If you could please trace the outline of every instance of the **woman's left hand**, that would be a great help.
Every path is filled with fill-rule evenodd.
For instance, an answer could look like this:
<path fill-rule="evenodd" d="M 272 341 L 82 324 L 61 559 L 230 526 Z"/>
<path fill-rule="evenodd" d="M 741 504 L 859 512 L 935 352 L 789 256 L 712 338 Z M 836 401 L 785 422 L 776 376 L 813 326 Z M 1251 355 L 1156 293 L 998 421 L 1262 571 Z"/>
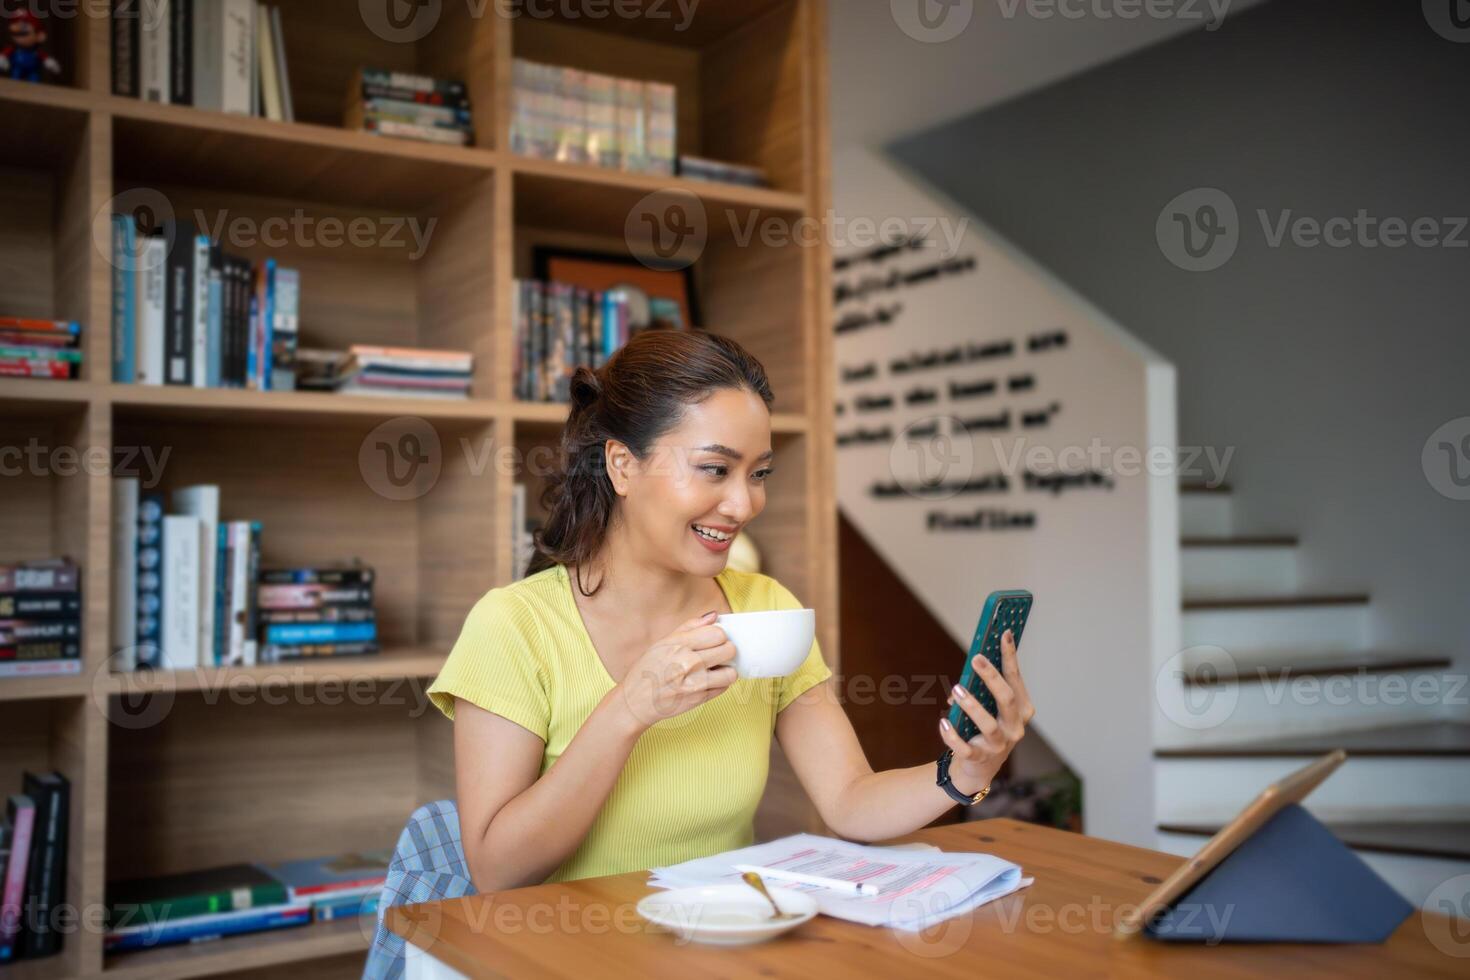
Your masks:
<path fill-rule="evenodd" d="M 998 718 L 981 706 L 970 692 L 957 684 L 952 690 L 949 703 L 958 703 L 980 731 L 966 743 L 944 717 L 940 722 L 940 735 L 953 754 L 949 770 L 952 784 L 962 793 L 972 795 L 989 785 L 1005 760 L 1024 735 L 1026 726 L 1036 713 L 1017 665 L 1017 651 L 1011 630 L 1007 630 L 1001 638 L 1002 670 L 998 670 L 982 655 L 976 655 L 972 662 L 996 701 Z"/>

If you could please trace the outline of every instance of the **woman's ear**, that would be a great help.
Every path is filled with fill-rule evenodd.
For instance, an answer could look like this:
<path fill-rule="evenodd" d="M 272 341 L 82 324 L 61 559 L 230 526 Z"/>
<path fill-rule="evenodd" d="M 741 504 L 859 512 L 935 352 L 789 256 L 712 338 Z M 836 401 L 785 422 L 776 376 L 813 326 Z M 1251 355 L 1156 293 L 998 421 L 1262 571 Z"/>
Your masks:
<path fill-rule="evenodd" d="M 605 442 L 604 453 L 606 468 L 611 485 L 618 496 L 626 497 L 629 491 L 631 480 L 637 465 L 637 459 L 626 445 L 617 440 L 610 439 Z"/>

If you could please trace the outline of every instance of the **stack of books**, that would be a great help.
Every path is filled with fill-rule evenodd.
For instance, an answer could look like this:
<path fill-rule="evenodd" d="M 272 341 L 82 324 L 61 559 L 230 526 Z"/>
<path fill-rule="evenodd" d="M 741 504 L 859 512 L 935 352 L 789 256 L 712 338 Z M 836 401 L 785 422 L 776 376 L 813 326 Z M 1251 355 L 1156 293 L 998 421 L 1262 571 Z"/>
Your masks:
<path fill-rule="evenodd" d="M 260 659 L 265 662 L 278 662 L 300 658 L 373 654 L 379 652 L 374 600 L 374 569 L 356 562 L 341 566 L 269 569 L 261 573 L 257 594 Z"/>
<path fill-rule="evenodd" d="M 459 81 L 409 73 L 362 67 L 357 72 L 349 89 L 344 125 L 348 129 L 374 132 L 384 136 L 463 146 L 474 143 L 470 106 L 465 86 Z"/>
<path fill-rule="evenodd" d="M 263 869 L 287 887 L 288 901 L 310 905 L 313 921 L 321 922 L 361 915 L 375 915 L 392 854 L 388 848 L 369 852 L 347 854 L 334 857 L 302 860 L 267 866 Z"/>
<path fill-rule="evenodd" d="M 113 481 L 112 548 L 113 619 L 112 640 L 117 669 L 190 669 L 203 666 L 251 665 L 257 662 L 255 584 L 259 574 L 261 525 L 259 521 L 220 521 L 220 488 L 216 485 L 198 485 L 176 489 L 167 500 L 162 493 L 143 491 L 138 478 L 118 478 Z"/>
<path fill-rule="evenodd" d="M 104 949 L 109 952 L 119 952 L 240 935 L 365 914 L 375 914 L 391 853 L 386 850 L 266 865 L 238 864 L 178 874 L 108 884 Z"/>
<path fill-rule="evenodd" d="M 22 793 L 10 795 L 6 803 L 4 822 L 0 824 L 0 964 L 52 955 L 60 951 L 64 940 L 59 917 L 65 905 L 70 799 L 70 783 L 63 775 L 54 771 L 38 774 L 27 772 L 22 776 Z"/>
<path fill-rule="evenodd" d="M 111 19 L 112 91 L 116 95 L 286 121 L 295 121 L 280 9 L 248 0 L 167 0 L 156 4 L 113 2 Z"/>
<path fill-rule="evenodd" d="M 528 157 L 602 166 L 634 172 L 673 175 L 676 139 L 676 89 L 670 84 L 617 77 L 514 58 L 510 145 L 513 152 Z"/>
<path fill-rule="evenodd" d="M 79 567 L 66 558 L 0 565 L 0 677 L 79 675 L 81 671 L 81 621 L 82 609 Z"/>
<path fill-rule="evenodd" d="M 305 902 L 290 902 L 286 886 L 257 865 L 241 864 L 179 874 L 108 884 L 104 949 L 110 953 L 204 940 L 306 924 L 311 921 L 311 907 Z"/>
<path fill-rule="evenodd" d="M 714 182 L 731 183 L 754 187 L 768 187 L 769 183 L 766 173 L 762 168 L 720 161 L 689 155 L 680 155 L 678 159 L 678 175 L 691 179 Z"/>
<path fill-rule="evenodd" d="M 132 215 L 112 215 L 113 279 L 112 288 L 113 382 L 288 390 L 294 386 L 301 281 L 297 270 L 278 266 L 274 258 L 254 263 L 226 252 L 187 219 L 169 219 L 155 235 L 139 229 Z"/>
<path fill-rule="evenodd" d="M 516 395 L 520 400 L 566 402 L 569 398 L 571 378 L 578 366 L 601 367 L 631 336 L 628 294 L 621 290 L 594 291 L 562 283 L 516 279 L 513 316 L 515 343 L 514 382 Z"/>
<path fill-rule="evenodd" d="M 74 379 L 80 376 L 83 354 L 80 348 L 81 326 L 76 322 L 4 316 L 0 316 L 0 377 L 59 379 Z"/>
<path fill-rule="evenodd" d="M 354 345 L 349 348 L 346 361 L 339 372 L 340 381 L 337 390 L 344 394 L 414 397 L 466 398 L 470 395 L 474 354 L 464 351 Z"/>

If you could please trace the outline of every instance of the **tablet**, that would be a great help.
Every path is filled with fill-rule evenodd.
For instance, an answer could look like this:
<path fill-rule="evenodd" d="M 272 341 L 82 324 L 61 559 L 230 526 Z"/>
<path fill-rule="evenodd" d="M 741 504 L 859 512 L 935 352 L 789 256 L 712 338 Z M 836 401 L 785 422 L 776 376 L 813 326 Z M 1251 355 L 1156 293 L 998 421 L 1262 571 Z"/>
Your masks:
<path fill-rule="evenodd" d="M 1343 763 L 1347 756 L 1344 750 L 1338 749 L 1319 758 L 1308 765 L 1269 785 L 1227 825 L 1220 830 L 1194 855 L 1165 880 L 1135 909 L 1126 910 L 1119 916 L 1114 933 L 1119 936 L 1130 936 L 1140 931 L 1144 923 L 1180 898 L 1286 805 L 1300 802 Z"/>

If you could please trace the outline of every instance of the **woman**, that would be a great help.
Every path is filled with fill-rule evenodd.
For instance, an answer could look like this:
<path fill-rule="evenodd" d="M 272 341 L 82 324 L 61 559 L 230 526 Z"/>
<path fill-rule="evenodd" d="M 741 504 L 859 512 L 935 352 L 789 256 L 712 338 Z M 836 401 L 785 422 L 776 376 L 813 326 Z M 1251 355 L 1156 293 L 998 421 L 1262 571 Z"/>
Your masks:
<path fill-rule="evenodd" d="M 572 407 L 561 440 L 560 471 L 549 479 L 543 500 L 550 510 L 526 579 L 489 592 L 475 605 L 429 696 L 454 722 L 458 801 L 464 847 L 475 885 L 484 891 L 662 866 L 747 845 L 766 776 L 773 733 L 826 825 L 843 837 L 871 842 L 910 832 L 933 821 L 956 803 L 936 781 L 936 762 L 875 774 L 866 760 L 815 642 L 801 667 L 785 678 L 737 680 L 730 662 L 736 652 L 714 620 L 719 613 L 802 606 L 775 579 L 726 568 L 728 543 L 762 512 L 771 469 L 770 386 L 760 363 L 733 341 L 703 332 L 652 331 L 637 335 L 598 371 L 579 367 L 571 383 Z M 957 700 L 981 730 L 968 744 L 939 718 L 937 736 L 952 752 L 948 777 L 957 793 L 969 798 L 987 787 L 1034 713 L 1007 633 L 1001 674 L 982 657 L 975 660 L 999 707 L 994 718 L 956 687 Z"/>

